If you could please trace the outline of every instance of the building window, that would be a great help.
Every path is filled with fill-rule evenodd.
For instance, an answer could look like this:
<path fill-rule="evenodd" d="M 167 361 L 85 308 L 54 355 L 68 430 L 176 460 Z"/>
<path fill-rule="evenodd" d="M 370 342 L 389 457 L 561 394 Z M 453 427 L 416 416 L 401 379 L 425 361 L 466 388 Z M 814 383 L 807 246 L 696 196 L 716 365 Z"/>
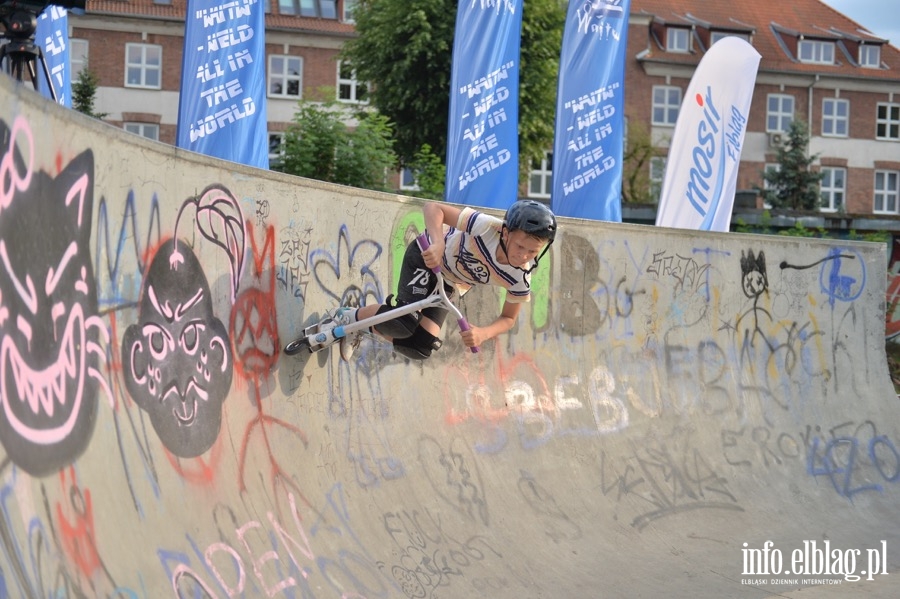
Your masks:
<path fill-rule="evenodd" d="M 157 45 L 126 43 L 125 87 L 138 88 L 161 89 L 161 79 L 162 47 Z"/>
<path fill-rule="evenodd" d="M 846 169 L 842 168 L 828 167 L 823 167 L 821 170 L 822 177 L 820 184 L 820 196 L 821 200 L 820 205 L 822 211 L 838 211 L 844 209 L 844 199 L 846 191 Z"/>
<path fill-rule="evenodd" d="M 765 176 L 775 173 L 780 172 L 781 168 L 781 165 L 777 163 L 765 163 L 763 171 Z M 771 183 L 764 175 L 763 179 L 763 185 L 762 187 L 765 192 L 778 192 L 778 187 Z M 772 205 L 767 201 L 764 193 L 763 196 L 763 209 L 772 209 Z"/>
<path fill-rule="evenodd" d="M 844 99 L 830 98 L 823 99 L 822 126 L 822 136 L 828 136 L 847 137 L 849 124 L 849 101 Z"/>
<path fill-rule="evenodd" d="M 883 140 L 900 140 L 900 104 L 879 103 L 877 106 L 876 127 L 876 138 Z"/>
<path fill-rule="evenodd" d="M 342 20 L 347 23 L 354 23 L 353 11 L 356 7 L 358 3 L 358 0 L 344 0 L 343 5 L 343 16 Z"/>
<path fill-rule="evenodd" d="M 805 63 L 824 64 L 834 65 L 834 60 L 835 46 L 833 42 L 810 40 L 801 40 L 798 45 L 798 57 L 799 61 Z"/>
<path fill-rule="evenodd" d="M 301 97 L 302 65 L 302 58 L 294 56 L 269 55 L 268 97 L 297 98 Z"/>
<path fill-rule="evenodd" d="M 328 19 L 337 19 L 336 0 L 278 0 L 279 12 L 286 15 L 298 15 L 308 17 L 314 17 Z"/>
<path fill-rule="evenodd" d="M 552 152 L 545 152 L 543 158 L 539 161 L 533 159 L 529 179 L 528 197 L 547 199 L 551 197 L 552 183 L 552 160 L 553 156 Z"/>
<path fill-rule="evenodd" d="M 339 102 L 368 104 L 368 87 L 367 83 L 358 81 L 356 77 L 356 71 L 352 67 L 349 62 L 343 61 L 338 61 L 338 98 Z"/>
<path fill-rule="evenodd" d="M 410 191 L 419 191 L 420 189 L 417 180 L 416 173 L 411 169 L 405 166 L 401 171 L 400 188 L 401 190 Z"/>
<path fill-rule="evenodd" d="M 71 74 L 71 81 L 77 81 L 81 71 L 88 67 L 88 63 L 89 45 L 87 40 L 73 38 L 69 40 L 70 55 L 69 53 Z"/>
<path fill-rule="evenodd" d="M 859 62 L 860 66 L 868 68 L 880 68 L 881 63 L 880 54 L 881 47 L 878 45 L 868 45 L 864 44 L 859 47 Z"/>
<path fill-rule="evenodd" d="M 284 154 L 284 132 L 268 132 L 268 153 L 270 169 L 281 164 Z"/>
<path fill-rule="evenodd" d="M 794 99 L 792 96 L 779 94 L 770 94 L 767 99 L 767 132 L 787 132 L 793 120 L 794 110 Z"/>
<path fill-rule="evenodd" d="M 653 86 L 652 117 L 652 125 L 674 126 L 676 123 L 682 98 L 682 93 L 681 88 L 669 86 Z"/>
<path fill-rule="evenodd" d="M 132 123 L 126 122 L 123 126 L 124 129 L 129 132 L 155 141 L 159 140 L 159 124 L 137 123 Z"/>
<path fill-rule="evenodd" d="M 649 164 L 650 171 L 649 182 L 649 191 L 650 197 L 658 203 L 660 199 L 665 174 L 666 162 L 666 157 L 651 157 Z"/>
<path fill-rule="evenodd" d="M 670 27 L 667 30 L 666 50 L 670 52 L 687 53 L 690 49 L 690 29 Z"/>
<path fill-rule="evenodd" d="M 736 37 L 741 39 L 749 43 L 750 41 L 750 36 L 747 34 L 731 32 L 712 31 L 710 35 L 710 41 L 711 45 L 722 39 L 726 37 Z"/>
<path fill-rule="evenodd" d="M 896 171 L 875 171 L 875 177 L 874 200 L 874 213 L 898 214 L 898 179 L 900 179 L 900 172 Z"/>
<path fill-rule="evenodd" d="M 279 6 L 281 14 L 290 14 L 311 17 L 334 18 L 335 6 L 334 0 L 324 0 L 320 3 L 318 0 L 279 0 Z M 326 16 L 330 12 L 332 16 Z M 326 6 L 320 6 L 322 4 Z"/>

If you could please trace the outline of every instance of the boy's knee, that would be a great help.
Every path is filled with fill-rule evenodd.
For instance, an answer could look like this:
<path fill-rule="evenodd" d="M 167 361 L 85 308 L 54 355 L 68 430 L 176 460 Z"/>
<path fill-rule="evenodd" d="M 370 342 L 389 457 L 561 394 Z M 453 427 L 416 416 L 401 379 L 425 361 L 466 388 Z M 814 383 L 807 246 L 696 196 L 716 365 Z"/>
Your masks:
<path fill-rule="evenodd" d="M 393 339 L 406 338 L 412 336 L 419 325 L 420 314 L 416 313 L 402 315 L 394 319 L 372 326 L 377 332 L 385 336 Z M 386 303 L 379 308 L 376 315 L 380 315 L 400 307 L 404 305 L 398 301 L 396 306 L 390 306 L 392 296 L 389 296 Z"/>
<path fill-rule="evenodd" d="M 423 360 L 429 358 L 433 351 L 437 350 L 441 347 L 442 343 L 441 339 L 435 336 L 422 327 L 418 327 L 411 335 L 405 338 L 395 338 L 393 342 L 395 351 L 408 358 L 416 360 Z"/>

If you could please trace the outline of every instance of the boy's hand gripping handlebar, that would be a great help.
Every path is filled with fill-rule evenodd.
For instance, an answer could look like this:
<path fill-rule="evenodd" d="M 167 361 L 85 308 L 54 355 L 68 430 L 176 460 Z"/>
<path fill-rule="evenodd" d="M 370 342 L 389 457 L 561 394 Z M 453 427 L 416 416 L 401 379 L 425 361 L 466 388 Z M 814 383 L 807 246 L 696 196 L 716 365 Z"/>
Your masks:
<path fill-rule="evenodd" d="M 450 300 L 446 293 L 442 276 L 440 266 L 431 269 L 437 277 L 437 288 L 444 301 L 444 304 L 453 311 L 457 318 L 457 323 L 461 331 L 469 331 L 471 327 L 467 320 Z M 421 251 L 425 251 L 430 245 L 427 233 L 423 233 L 417 237 L 418 245 Z M 480 351 L 478 346 L 474 346 L 469 349 L 473 353 L 477 353 Z"/>

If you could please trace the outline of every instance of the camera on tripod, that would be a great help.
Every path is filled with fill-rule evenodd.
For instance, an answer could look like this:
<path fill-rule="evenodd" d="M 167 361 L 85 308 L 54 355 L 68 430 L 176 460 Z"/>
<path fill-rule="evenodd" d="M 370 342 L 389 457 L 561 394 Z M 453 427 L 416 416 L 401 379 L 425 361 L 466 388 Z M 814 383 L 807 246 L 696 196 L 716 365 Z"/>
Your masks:
<path fill-rule="evenodd" d="M 9 40 L 0 47 L 0 69 L 19 81 L 30 81 L 36 90 L 38 89 L 38 77 L 37 64 L 39 63 L 51 96 L 55 102 L 57 98 L 47 64 L 40 46 L 34 42 L 38 17 L 50 4 L 63 8 L 84 10 L 87 0 L 57 0 L 50 2 L 43 0 L 0 0 L 0 22 L 5 30 L 0 35 L 0 39 Z"/>

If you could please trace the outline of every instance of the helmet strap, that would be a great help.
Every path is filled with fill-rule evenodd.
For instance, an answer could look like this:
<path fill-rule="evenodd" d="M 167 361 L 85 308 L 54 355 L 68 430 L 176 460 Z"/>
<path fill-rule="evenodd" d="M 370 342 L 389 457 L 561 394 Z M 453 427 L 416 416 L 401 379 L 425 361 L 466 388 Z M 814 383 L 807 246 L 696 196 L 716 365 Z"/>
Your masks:
<path fill-rule="evenodd" d="M 544 248 L 540 255 L 534 259 L 533 265 L 530 269 L 526 270 L 519 267 L 515 267 L 527 274 L 531 274 L 537 267 L 540 259 L 546 254 L 553 242 L 551 240 Z M 501 226 L 501 231 L 499 243 L 508 263 L 509 261 L 509 257 L 503 235 L 504 229 L 509 235 L 509 230 L 505 223 Z"/>
<path fill-rule="evenodd" d="M 501 227 L 499 242 L 501 248 L 508 263 L 509 257 L 506 245 L 504 241 L 504 236 L 503 234 L 505 230 L 508 235 L 509 230 L 504 222 Z"/>

